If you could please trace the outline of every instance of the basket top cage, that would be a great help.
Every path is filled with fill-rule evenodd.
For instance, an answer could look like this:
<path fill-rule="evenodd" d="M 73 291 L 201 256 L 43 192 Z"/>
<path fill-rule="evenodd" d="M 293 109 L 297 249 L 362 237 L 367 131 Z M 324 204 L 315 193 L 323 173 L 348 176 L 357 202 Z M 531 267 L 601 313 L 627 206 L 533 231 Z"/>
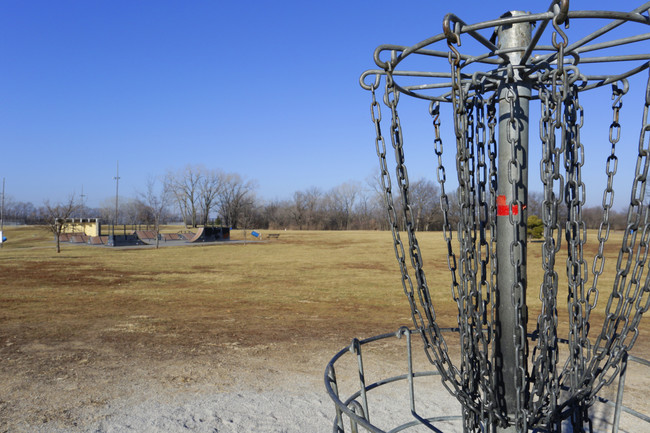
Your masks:
<path fill-rule="evenodd" d="M 468 24 L 454 14 L 446 14 L 442 24 L 443 32 L 411 46 L 388 44 L 378 46 L 374 53 L 374 60 L 379 69 L 366 70 L 360 77 L 360 85 L 367 90 L 379 85 L 380 76 L 390 73 L 399 92 L 418 98 L 442 102 L 451 102 L 451 76 L 449 66 L 435 60 L 448 61 L 457 54 L 464 84 L 483 80 L 488 90 L 495 89 L 500 81 L 519 71 L 522 78 L 535 86 L 545 71 L 557 66 L 559 44 L 564 44 L 564 66 L 575 71 L 579 68 L 580 91 L 603 86 L 623 80 L 648 68 L 650 57 L 647 42 L 650 38 L 648 9 L 650 1 L 629 12 L 590 10 L 573 11 L 569 9 L 569 0 L 557 0 L 552 2 L 547 11 L 542 13 L 508 12 L 499 18 L 475 24 Z M 522 46 L 500 47 L 496 40 L 496 28 L 528 22 L 535 28 L 528 44 Z M 520 62 L 511 65 L 509 53 L 521 53 Z M 571 34 L 571 42 L 567 38 L 567 33 Z M 532 94 L 533 100 L 539 96 Z"/>

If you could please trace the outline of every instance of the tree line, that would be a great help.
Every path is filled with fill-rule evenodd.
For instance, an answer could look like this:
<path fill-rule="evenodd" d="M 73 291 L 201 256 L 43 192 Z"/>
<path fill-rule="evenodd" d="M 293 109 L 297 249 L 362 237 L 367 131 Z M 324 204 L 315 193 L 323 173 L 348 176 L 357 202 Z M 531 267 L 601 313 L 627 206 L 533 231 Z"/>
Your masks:
<path fill-rule="evenodd" d="M 177 171 L 170 171 L 160 178 L 150 178 L 142 191 L 131 197 L 119 197 L 117 214 L 115 197 L 107 198 L 98 208 L 89 208 L 73 197 L 63 203 L 50 204 L 47 200 L 42 206 L 37 207 L 31 203 L 13 200 L 8 196 L 5 201 L 4 223 L 33 224 L 49 224 L 53 218 L 100 218 L 103 224 L 151 225 L 157 228 L 159 224 L 181 222 L 190 228 L 207 225 L 220 225 L 237 229 L 359 230 L 389 230 L 385 199 L 378 177 L 367 179 L 365 183 L 349 181 L 327 190 L 312 187 L 294 192 L 291 198 L 280 200 L 265 200 L 256 194 L 257 184 L 254 180 L 248 180 L 237 174 L 198 166 L 187 166 Z M 411 211 L 415 230 L 422 231 L 442 230 L 444 222 L 440 189 L 437 183 L 426 178 L 409 183 Z M 582 208 L 583 219 L 587 228 L 598 228 L 603 218 L 602 206 Z M 527 207 L 529 216 L 542 217 L 543 197 L 541 193 L 530 192 Z M 455 193 L 449 193 L 447 199 L 449 204 L 448 219 L 454 228 L 461 216 Z M 609 219 L 612 229 L 625 229 L 627 213 L 610 210 Z M 404 228 L 400 197 L 394 197 L 398 226 Z M 559 208 L 559 222 L 566 218 L 566 205 Z"/>

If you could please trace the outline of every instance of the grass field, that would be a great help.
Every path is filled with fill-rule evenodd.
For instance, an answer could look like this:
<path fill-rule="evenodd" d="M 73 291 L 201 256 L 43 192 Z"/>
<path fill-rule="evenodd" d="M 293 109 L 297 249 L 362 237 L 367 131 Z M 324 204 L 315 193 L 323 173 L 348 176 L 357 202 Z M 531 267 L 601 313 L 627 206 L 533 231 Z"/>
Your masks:
<path fill-rule="evenodd" d="M 50 400 L 71 398 L 70 404 L 101 404 L 106 401 L 101 388 L 112 386 L 116 375 L 136 384 L 142 374 L 178 385 L 201 382 L 220 388 L 236 383 L 246 373 L 263 385 L 269 369 L 288 369 L 294 374 L 316 375 L 313 384 L 317 388 L 327 360 L 354 337 L 367 337 L 411 325 L 409 308 L 402 290 L 390 232 L 338 232 L 282 231 L 279 238 L 266 242 L 233 243 L 179 247 L 118 249 L 62 243 L 62 252 L 57 255 L 51 236 L 36 227 L 8 227 L 4 233 L 9 240 L 0 251 L 0 383 L 0 431 L 12 431 L 8 419 L 21 419 L 25 423 L 67 422 L 65 407 Z M 457 313 L 451 298 L 445 246 L 440 233 L 422 233 L 419 238 L 430 288 L 442 326 L 455 326 Z M 541 278 L 541 243 L 529 243 L 529 302 L 533 327 L 535 311 L 539 309 L 538 289 Z M 594 318 L 600 318 L 613 280 L 616 253 L 622 234 L 614 233 L 607 249 L 608 262 L 602 278 L 601 298 Z M 646 319 L 635 352 L 646 358 L 650 357 Z M 586 249 L 589 267 L 598 244 L 591 240 Z M 242 231 L 232 231 L 232 239 L 243 239 Z M 563 258 L 557 273 L 565 274 Z M 558 299 L 566 299 L 565 290 Z"/>

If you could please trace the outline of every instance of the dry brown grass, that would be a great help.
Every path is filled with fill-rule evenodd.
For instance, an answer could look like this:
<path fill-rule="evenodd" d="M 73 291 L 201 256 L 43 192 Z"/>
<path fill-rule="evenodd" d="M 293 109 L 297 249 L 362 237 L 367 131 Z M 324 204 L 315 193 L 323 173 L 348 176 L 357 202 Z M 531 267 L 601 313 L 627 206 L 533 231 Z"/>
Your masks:
<path fill-rule="evenodd" d="M 180 247 L 121 249 L 63 244 L 61 254 L 57 254 L 48 233 L 33 227 L 9 227 L 4 231 L 9 240 L 0 251 L 0 378 L 4 384 L 0 396 L 0 417 L 11 415 L 12 408 L 5 400 L 57 388 L 58 379 L 74 374 L 78 383 L 98 380 L 108 374 L 146 374 L 174 382 L 192 380 L 223 386 L 236 363 L 250 366 L 251 359 L 266 363 L 275 358 L 275 363 L 292 362 L 292 371 L 307 371 L 318 376 L 329 358 L 354 337 L 366 337 L 395 330 L 410 323 L 410 312 L 401 285 L 389 232 L 281 232 L 279 239 L 258 243 L 234 243 Z M 430 288 L 442 326 L 456 326 L 456 313 L 451 297 L 445 245 L 440 233 L 420 233 L 419 238 Z M 538 291 L 541 278 L 541 243 L 529 243 L 528 303 L 533 314 L 539 307 Z M 601 279 L 602 287 L 612 286 L 616 253 L 622 235 L 618 232 L 609 243 L 607 268 Z M 647 319 L 634 352 L 650 359 Z M 91 404 L 103 394 L 78 385 L 88 400 L 78 404 Z M 594 315 L 601 319 L 607 296 L 607 289 L 601 289 L 600 307 Z M 564 258 L 558 258 L 558 273 L 564 282 Z M 243 232 L 234 231 L 232 239 L 243 239 Z M 591 240 L 586 249 L 593 253 L 597 245 Z M 565 288 L 559 294 L 560 303 L 567 297 Z M 38 416 L 56 417 L 43 409 Z M 561 320 L 566 317 L 566 308 L 560 308 Z M 205 369 L 202 374 L 195 367 L 200 363 Z"/>
<path fill-rule="evenodd" d="M 197 347 L 204 341 L 256 344 L 261 341 L 302 340 L 333 338 L 343 342 L 356 335 L 366 336 L 395 329 L 410 322 L 408 307 L 402 291 L 398 269 L 392 248 L 392 236 L 386 232 L 282 232 L 279 239 L 261 243 L 207 245 L 187 247 L 120 249 L 64 244 L 62 254 L 56 254 L 47 233 L 31 226 L 5 230 L 9 240 L 1 251 L 0 272 L 0 345 L 21 335 L 20 340 L 75 338 L 74 334 L 115 327 L 133 317 L 147 317 L 147 330 L 163 335 L 177 335 L 179 345 Z M 446 249 L 439 233 L 420 233 L 419 238 L 430 288 L 444 326 L 454 326 L 456 313 L 451 299 L 450 278 L 446 263 Z M 528 302 L 532 318 L 539 307 L 539 286 L 542 276 L 540 243 L 529 243 Z M 608 261 L 599 286 L 607 289 L 613 282 L 616 253 L 622 234 L 615 233 L 608 245 Z M 559 302 L 566 298 L 564 263 L 567 255 L 559 254 L 556 267 L 561 280 Z M 601 289 L 599 307 L 595 314 L 600 318 L 609 290 Z M 598 245 L 591 240 L 586 249 L 590 258 Z M 232 239 L 243 239 L 242 231 L 233 231 Z M 561 317 L 566 315 L 565 308 L 559 308 Z"/>

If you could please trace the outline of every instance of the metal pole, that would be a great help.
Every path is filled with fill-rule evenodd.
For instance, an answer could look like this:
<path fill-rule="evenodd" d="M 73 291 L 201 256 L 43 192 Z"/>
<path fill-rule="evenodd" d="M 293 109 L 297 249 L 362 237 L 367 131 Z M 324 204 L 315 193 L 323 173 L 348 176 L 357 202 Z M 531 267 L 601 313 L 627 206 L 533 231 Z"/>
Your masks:
<path fill-rule="evenodd" d="M 85 213 L 85 199 L 86 195 L 84 193 L 83 189 L 83 185 L 82 183 L 81 190 L 81 196 L 80 194 L 81 202 L 81 210 L 83 216 Z"/>
<path fill-rule="evenodd" d="M 113 242 L 115 242 L 115 225 L 117 224 L 118 220 L 118 200 L 119 178 L 120 180 L 119 173 L 119 161 L 117 161 L 116 174 L 117 175 L 113 178 L 116 180 L 116 187 L 115 208 L 115 216 L 113 226 L 112 228 Z"/>
<path fill-rule="evenodd" d="M 2 201 L 0 205 L 0 248 L 4 247 L 3 246 L 3 239 L 4 233 L 3 235 L 4 219 L 4 215 L 5 193 L 5 179 L 3 176 L 2 189 Z"/>
<path fill-rule="evenodd" d="M 527 315 L 525 302 L 526 284 L 526 212 L 528 177 L 528 120 L 531 91 L 529 84 L 524 82 L 517 69 L 525 49 L 531 40 L 531 23 L 518 23 L 498 27 L 498 49 L 522 47 L 521 51 L 507 53 L 510 66 L 505 73 L 505 79 L 499 90 L 498 186 L 497 195 L 497 287 L 498 299 L 497 310 L 498 332 L 496 337 L 498 394 L 502 406 L 509 417 L 514 418 L 517 412 L 517 403 L 524 390 L 521 386 L 521 370 L 525 368 L 525 342 L 522 349 L 521 339 L 516 343 L 517 336 L 521 336 L 522 326 L 525 340 Z M 497 433 L 517 433 L 516 427 L 512 425 L 505 428 L 497 427 Z M 513 11 L 504 16 L 527 15 L 525 12 Z M 523 309 L 516 308 L 516 298 L 520 303 L 523 296 Z"/>

